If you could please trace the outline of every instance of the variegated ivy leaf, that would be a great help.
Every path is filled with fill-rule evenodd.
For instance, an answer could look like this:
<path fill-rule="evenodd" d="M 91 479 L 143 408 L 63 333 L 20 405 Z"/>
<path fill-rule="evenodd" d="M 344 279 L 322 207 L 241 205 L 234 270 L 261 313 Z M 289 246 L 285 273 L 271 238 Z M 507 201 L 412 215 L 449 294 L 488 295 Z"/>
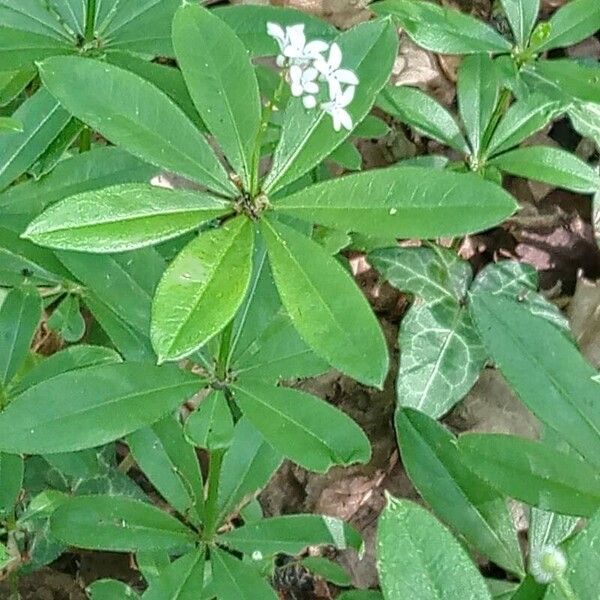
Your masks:
<path fill-rule="evenodd" d="M 470 294 L 476 294 L 480 292 L 486 292 L 526 303 L 533 314 L 545 318 L 567 333 L 570 331 L 568 321 L 558 308 L 538 293 L 538 273 L 532 266 L 516 261 L 507 260 L 491 264 L 486 267 L 479 273 L 470 289 Z"/>
<path fill-rule="evenodd" d="M 487 353 L 472 322 L 469 312 L 464 306 L 448 298 L 423 303 L 419 300 L 412 306 L 402 321 L 399 338 L 401 352 L 399 373 L 397 383 L 397 397 L 399 405 L 413 407 L 435 418 L 441 417 L 466 395 L 477 380 L 487 360 Z"/>

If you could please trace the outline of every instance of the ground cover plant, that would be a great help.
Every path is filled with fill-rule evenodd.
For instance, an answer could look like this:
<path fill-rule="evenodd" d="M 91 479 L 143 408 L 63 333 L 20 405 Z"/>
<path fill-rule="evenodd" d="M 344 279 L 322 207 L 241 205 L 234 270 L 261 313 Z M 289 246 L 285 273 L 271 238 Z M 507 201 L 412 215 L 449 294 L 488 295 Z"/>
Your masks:
<path fill-rule="evenodd" d="M 515 181 L 557 190 L 585 206 L 585 225 L 593 238 L 599 200 L 600 67 L 592 55 L 574 58 L 567 51 L 600 31 L 600 6 L 596 0 L 571 0 L 548 13 L 538 0 L 505 0 L 488 7 L 488 21 L 428 0 L 382 0 L 362 9 L 360 22 L 341 28 L 297 10 L 267 6 L 209 6 L 181 0 L 0 0 L 0 565 L 7 598 L 18 598 L 29 575 L 88 551 L 129 555 L 136 577 L 104 574 L 77 591 L 95 600 L 338 598 L 342 600 L 519 599 L 593 600 L 600 585 L 600 390 L 597 325 L 598 293 L 586 292 L 587 318 L 582 325 L 543 289 L 537 269 L 505 249 L 467 251 L 526 225 L 529 205 Z M 369 473 L 382 447 L 370 428 L 304 382 L 332 371 L 370 395 L 395 387 L 393 417 L 377 409 L 370 421 L 395 438 L 376 483 L 357 505 L 379 497 L 378 523 L 371 535 L 335 503 L 326 510 L 272 511 L 266 498 L 286 468 L 325 481 L 335 473 Z M 480 380 L 497 372 L 515 394 L 512 410 L 534 426 L 528 437 L 511 428 L 459 429 L 452 420 Z M 414 85 L 396 85 L 398 56 L 409 43 L 417 51 L 456 57 L 456 108 Z M 358 264 L 368 264 L 401 310 L 396 336 L 355 278 Z M 364 140 L 389 140 L 393 134 L 424 150 L 396 157 L 378 168 L 362 168 Z M 560 124 L 592 151 L 547 143 L 552 124 Z M 365 585 L 350 567 L 371 562 L 378 580 Z M 411 487 L 402 499 L 393 473 L 396 464 Z M 284 588 L 294 578 L 298 591 Z"/>

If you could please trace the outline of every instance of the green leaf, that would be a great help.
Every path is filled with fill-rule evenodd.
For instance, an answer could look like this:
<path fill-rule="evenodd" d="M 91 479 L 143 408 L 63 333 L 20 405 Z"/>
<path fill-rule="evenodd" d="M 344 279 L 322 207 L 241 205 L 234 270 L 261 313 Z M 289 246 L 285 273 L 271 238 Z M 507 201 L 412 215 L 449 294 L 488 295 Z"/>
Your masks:
<path fill-rule="evenodd" d="M 460 437 L 458 443 L 462 459 L 469 469 L 493 486 L 513 498 L 542 509 L 568 515 L 591 516 L 600 508 L 600 477 L 595 469 L 574 453 L 569 454 L 561 452 L 546 444 L 503 434 L 468 434 Z"/>
<path fill-rule="evenodd" d="M 358 551 L 362 545 L 362 539 L 356 531 L 339 519 L 332 517 L 313 515 L 289 515 L 269 518 L 234 529 L 219 536 L 218 540 L 225 545 L 233 549 L 251 555 L 256 551 L 265 556 L 270 556 L 280 553 L 295 555 L 300 553 L 308 546 L 319 546 L 323 545 L 332 546 L 339 550 L 346 550 L 351 547 Z"/>
<path fill-rule="evenodd" d="M 174 56 L 171 41 L 171 25 L 174 13 L 181 3 L 177 0 L 139 0 L 135 3 L 116 1 L 104 19 L 104 23 L 99 23 L 99 11 L 104 10 L 100 2 L 97 8 L 96 30 L 98 30 L 105 44 L 112 49 L 116 48 L 136 53 L 166 56 Z"/>
<path fill-rule="evenodd" d="M 93 582 L 86 590 L 91 600 L 125 600 L 129 599 L 134 600 L 139 600 L 140 596 L 126 584 L 118 580 L 106 579 L 101 579 Z"/>
<path fill-rule="evenodd" d="M 573 532 L 577 526 L 580 520 L 576 517 L 563 515 L 535 508 L 532 508 L 530 518 L 528 533 L 528 551 L 530 556 L 540 551 L 541 549 L 550 545 L 557 546 L 565 541 Z"/>
<path fill-rule="evenodd" d="M 414 42 L 430 51 L 446 54 L 464 54 L 494 52 L 509 52 L 511 48 L 510 43 L 489 26 L 481 21 L 455 10 L 443 7 L 427 2 L 415 2 L 411 0 L 386 0 L 376 4 L 372 7 L 376 14 L 391 14 L 399 22 L 403 29 Z"/>
<path fill-rule="evenodd" d="M 127 184 L 87 192 L 67 198 L 49 207 L 28 226 L 23 236 L 40 245 L 66 250 L 84 251 L 96 253 L 112 253 L 131 250 L 165 241 L 197 228 L 202 224 L 225 214 L 232 209 L 230 203 L 203 193 L 180 190 L 171 190 L 149 185 Z"/>
<path fill-rule="evenodd" d="M 481 336 L 493 359 L 510 385 L 526 406 L 543 422 L 556 432 L 593 465 L 600 466 L 600 406 L 595 401 L 598 397 L 598 384 L 592 379 L 598 372 L 585 360 L 574 345 L 563 333 L 545 319 L 532 315 L 528 307 L 513 301 L 483 292 L 471 295 L 471 310 Z"/>
<path fill-rule="evenodd" d="M 357 138 L 374 139 L 378 139 L 385 136 L 390 132 L 390 128 L 385 121 L 373 115 L 367 115 L 355 128 L 352 135 Z"/>
<path fill-rule="evenodd" d="M 555 12 L 552 17 L 545 26 L 548 28 L 549 34 L 540 45 L 534 46 L 537 52 L 570 46 L 575 44 L 596 33 L 600 28 L 600 6 L 596 0 L 572 0 Z"/>
<path fill-rule="evenodd" d="M 568 113 L 575 130 L 583 136 L 593 140 L 598 148 L 600 148 L 600 104 L 590 102 L 582 103 L 577 102 L 570 107 Z"/>
<path fill-rule="evenodd" d="M 0 415 L 0 451 L 36 454 L 68 452 L 93 447 L 107 443 L 153 423 L 195 394 L 202 386 L 203 380 L 174 368 L 131 363 L 99 365 L 67 372 L 26 390 L 14 398 L 10 404 Z M 85 397 L 81 393 L 82 388 L 86 390 Z"/>
<path fill-rule="evenodd" d="M 387 505 L 380 518 L 377 537 L 378 571 L 385 600 L 404 600 L 408 597 L 423 600 L 491 600 L 483 578 L 462 547 L 442 525 L 424 509 L 413 503 L 388 496 Z"/>
<path fill-rule="evenodd" d="M 600 189 L 600 177 L 595 170 L 573 154 L 557 148 L 541 146 L 530 146 L 510 151 L 489 161 L 489 164 L 513 175 L 547 183 L 560 187 L 583 193 L 593 193 Z"/>
<path fill-rule="evenodd" d="M 387 86 L 380 95 L 377 102 L 377 106 L 418 130 L 423 134 L 448 146 L 464 154 L 469 154 L 469 149 L 462 133 L 454 117 L 439 103 L 420 89 L 407 86 Z"/>
<path fill-rule="evenodd" d="M 233 30 L 211 11 L 197 5 L 185 4 L 177 11 L 173 24 L 173 38 L 177 59 L 197 110 L 211 133 L 215 136 L 229 162 L 242 178 L 248 190 L 254 173 L 253 154 L 261 121 L 261 104 L 256 76 L 247 51 Z M 223 62 L 222 47 L 228 48 L 228 60 Z M 198 51 L 203 59 L 198 60 Z"/>
<path fill-rule="evenodd" d="M 207 397 L 203 399 L 197 409 L 185 421 L 185 435 L 195 446 L 209 450 L 226 449 L 231 445 L 234 433 L 234 422 L 224 392 L 219 390 L 213 390 Z"/>
<path fill-rule="evenodd" d="M 567 567 L 564 577 L 568 582 L 577 599 L 593 598 L 597 592 L 600 585 L 600 571 L 596 568 L 600 561 L 600 552 L 597 541 L 600 537 L 600 511 L 591 519 L 584 530 L 578 534 L 566 549 Z M 551 583 L 545 596 L 545 600 L 561 600 L 565 597 L 560 585 L 556 583 Z"/>
<path fill-rule="evenodd" d="M 330 154 L 327 160 L 329 160 L 346 170 L 353 171 L 359 171 L 362 167 L 362 155 L 355 145 L 349 141 L 344 141 Z"/>
<path fill-rule="evenodd" d="M 199 593 L 204 584 L 204 570 L 205 566 L 204 553 L 205 549 L 200 547 L 177 559 L 162 571 L 160 575 L 149 587 L 143 596 L 143 600 L 193 600 L 199 597 Z"/>
<path fill-rule="evenodd" d="M 511 149 L 535 133 L 541 130 L 549 123 L 563 110 L 560 102 L 552 99 L 548 99 L 545 95 L 535 93 L 513 103 L 495 129 L 486 152 L 487 155 L 494 155 Z"/>
<path fill-rule="evenodd" d="M 350 135 L 350 131 L 343 129 L 337 133 L 333 128 L 331 117 L 321 110 L 306 111 L 300 98 L 292 98 L 285 109 L 280 140 L 274 155 L 272 167 L 263 185 L 264 193 L 273 194 L 296 180 L 321 162 Z M 336 39 L 343 53 L 344 59 L 343 68 L 353 70 L 360 81 L 354 99 L 348 109 L 354 123 L 358 123 L 369 113 L 378 93 L 388 80 L 397 48 L 397 35 L 391 22 L 387 20 L 378 20 L 361 24 L 339 35 Z"/>
<path fill-rule="evenodd" d="M 58 507 L 51 517 L 51 529 L 54 535 L 67 544 L 92 550 L 103 550 L 117 552 L 128 552 L 164 550 L 175 550 L 191 546 L 196 534 L 172 516 L 149 504 L 123 497 L 97 495 L 99 496 L 81 496 L 70 498 Z"/>
<path fill-rule="evenodd" d="M 396 413 L 396 429 L 402 456 L 402 462 L 411 480 L 423 498 L 436 514 L 466 538 L 471 546 L 500 566 L 517 575 L 524 575 L 524 567 L 519 544 L 510 513 L 507 508 L 505 498 L 467 469 L 457 448 L 454 436 L 428 416 L 413 409 L 399 408 Z"/>
<path fill-rule="evenodd" d="M 238 560 L 231 555 L 215 547 L 211 551 L 211 562 L 213 574 L 213 586 L 219 600 L 276 600 L 277 596 L 261 575 L 251 566 Z"/>
<path fill-rule="evenodd" d="M 0 227 L 0 286 L 14 287 L 24 284 L 35 286 L 45 285 L 51 287 L 70 279 L 70 274 L 57 259 L 52 251 L 38 246 L 26 240 L 21 239 L 17 234 L 10 230 Z"/>
<path fill-rule="evenodd" d="M 337 563 L 320 556 L 309 556 L 301 560 L 300 564 L 312 573 L 340 587 L 350 587 L 352 584 L 351 579 L 345 570 Z"/>
<path fill-rule="evenodd" d="M 0 106 L 6 106 L 18 96 L 26 87 L 37 74 L 37 69 L 32 66 L 26 66 L 16 70 L 4 71 L 0 71 Z"/>
<path fill-rule="evenodd" d="M 23 482 L 24 464 L 23 458 L 16 454 L 10 454 L 0 453 L 0 517 L 12 516 L 15 508 L 15 503 L 19 494 Z"/>
<path fill-rule="evenodd" d="M 388 357 L 386 343 L 378 323 L 365 299 L 343 267 L 318 244 L 289 227 L 271 220 L 262 219 L 261 231 L 267 243 L 270 263 L 281 300 L 298 332 L 307 344 L 319 355 L 336 368 L 367 385 L 381 386 L 388 372 Z"/>
<path fill-rule="evenodd" d="M 458 303 L 462 302 L 473 277 L 472 268 L 468 262 L 463 260 L 454 252 L 438 246 L 413 248 L 401 247 L 384 248 L 375 250 L 368 255 L 368 260 L 371 265 L 378 270 L 391 285 L 402 291 L 412 293 L 426 301 L 431 302 L 445 299 Z"/>
<path fill-rule="evenodd" d="M 18 133 L 23 132 L 23 125 L 21 121 L 15 118 L 7 117 L 0 117 L 0 133 Z"/>
<path fill-rule="evenodd" d="M 47 3 L 40 3 L 35 0 L 2 0 L 0 7 L 0 15 L 2 23 L 19 30 L 34 32 L 46 35 L 58 40 L 65 40 L 72 41 L 72 38 L 57 17 L 57 14 L 52 11 Z"/>
<path fill-rule="evenodd" d="M 540 0 L 501 0 L 501 2 L 512 29 L 518 48 L 525 49 L 528 45 L 530 36 L 537 19 L 540 7 Z"/>
<path fill-rule="evenodd" d="M 324 473 L 333 465 L 350 465 L 356 463 L 366 463 L 370 457 L 370 443 L 361 428 L 344 413 L 316 397 L 290 388 L 276 387 L 257 380 L 243 379 L 233 387 L 236 400 L 244 414 L 274 448 L 298 464 L 310 470 Z"/>
<path fill-rule="evenodd" d="M 372 235 L 408 238 L 431 238 L 460 236 L 497 225 L 512 214 L 517 206 L 514 199 L 498 186 L 474 174 L 462 174 L 411 166 L 401 166 L 365 172 L 327 181 L 308 187 L 277 202 L 274 206 L 275 212 L 347 231 L 352 231 Z"/>
<path fill-rule="evenodd" d="M 409 310 L 402 320 L 399 333 L 400 361 L 396 390 L 399 405 L 416 408 L 434 418 L 440 418 L 464 397 L 476 382 L 487 361 L 488 355 L 466 308 L 447 299 L 423 303 L 418 300 Z"/>
<path fill-rule="evenodd" d="M 85 333 L 86 327 L 86 323 L 80 311 L 79 297 L 68 294 L 56 307 L 47 321 L 48 328 L 52 330 L 62 337 L 67 343 L 74 343 L 80 341 Z"/>
<path fill-rule="evenodd" d="M 236 197 L 237 191 L 206 140 L 178 106 L 174 104 L 166 94 L 139 76 L 109 64 L 87 58 L 71 57 L 56 57 L 45 61 L 39 66 L 40 74 L 45 86 L 72 114 L 98 131 L 105 137 L 141 159 L 189 178 L 227 196 Z M 128 102 L 123 102 L 121 96 L 112 90 L 128 89 Z"/>
<path fill-rule="evenodd" d="M 500 91 L 500 79 L 494 61 L 486 54 L 478 54 L 463 58 L 459 68 L 457 92 L 460 113 L 467 132 L 474 156 L 480 156 L 488 127 L 497 105 Z"/>
<path fill-rule="evenodd" d="M 526 80 L 531 82 L 533 86 L 538 87 L 552 98 L 568 102 L 574 100 L 598 104 L 600 96 L 600 68 L 597 63 L 580 62 L 569 59 L 538 60 L 529 67 L 524 68 L 523 73 Z"/>
<path fill-rule="evenodd" d="M 267 22 L 276 22 L 283 27 L 298 24 L 304 24 L 304 29 L 307 40 L 316 38 L 331 42 L 335 38 L 337 31 L 332 25 L 303 11 L 278 6 L 264 5 L 239 5 L 235 6 L 218 6 L 211 11 L 226 23 L 244 43 L 253 56 L 273 56 L 278 53 L 278 47 L 274 39 L 267 34 Z"/>
<path fill-rule="evenodd" d="M 179 359 L 188 355 L 202 346 L 215 335 L 232 319 L 243 300 L 250 281 L 252 270 L 252 254 L 254 231 L 252 222 L 244 216 L 239 216 L 219 228 L 205 232 L 188 244 L 166 270 L 157 288 L 152 310 L 152 341 L 160 362 Z"/>
<path fill-rule="evenodd" d="M 90 366 L 105 364 L 113 364 L 122 362 L 120 356 L 112 349 L 99 346 L 81 345 L 71 346 L 52 355 L 37 364 L 18 381 L 15 386 L 10 388 L 10 394 L 16 396 L 28 389 L 43 382 L 66 372 Z"/>
<path fill-rule="evenodd" d="M 58 135 L 70 119 L 69 113 L 44 89 L 40 89 L 20 106 L 12 116 L 23 124 L 22 132 L 0 136 L 0 190 L 5 188 L 26 171 L 47 148 Z"/>
<path fill-rule="evenodd" d="M 73 45 L 57 38 L 6 26 L 0 26 L 0 58 L 4 67 L 12 70 L 31 66 L 35 61 L 42 60 L 48 57 L 74 53 Z"/>
<path fill-rule="evenodd" d="M 32 179 L 10 188 L 0 195 L 0 214 L 3 226 L 20 233 L 24 230 L 27 224 L 47 207 L 61 199 L 90 190 L 98 189 L 123 183 L 146 182 L 156 173 L 157 169 L 140 161 L 122 150 L 112 147 L 105 147 L 92 150 L 61 161 L 54 170 L 37 181 Z"/>
<path fill-rule="evenodd" d="M 41 318 L 42 308 L 42 301 L 35 288 L 15 288 L 8 293 L 0 307 L 0 389 L 9 384 L 28 355 L 31 344 Z"/>
<path fill-rule="evenodd" d="M 221 521 L 242 504 L 249 501 L 264 488 L 282 462 L 282 456 L 263 437 L 250 422 L 246 417 L 242 417 L 236 425 L 232 442 L 223 460 L 219 485 L 219 521 Z"/>
<path fill-rule="evenodd" d="M 133 457 L 146 476 L 166 500 L 181 514 L 197 523 L 203 512 L 203 484 L 195 449 L 186 441 L 181 424 L 173 416 L 168 416 L 153 425 L 137 431 L 129 435 L 126 440 Z"/>
<path fill-rule="evenodd" d="M 384 600 L 381 592 L 368 590 L 355 590 L 342 593 L 338 598 L 338 600 Z"/>

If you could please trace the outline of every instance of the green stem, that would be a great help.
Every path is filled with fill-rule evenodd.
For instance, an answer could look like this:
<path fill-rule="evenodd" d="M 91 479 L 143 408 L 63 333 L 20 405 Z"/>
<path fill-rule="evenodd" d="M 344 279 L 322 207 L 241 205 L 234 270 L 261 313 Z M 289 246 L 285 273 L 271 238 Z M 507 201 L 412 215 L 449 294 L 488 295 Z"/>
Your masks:
<path fill-rule="evenodd" d="M 555 575 L 555 582 L 557 586 L 566 600 L 579 600 L 577 596 L 568 581 L 564 577 L 563 575 Z"/>
<path fill-rule="evenodd" d="M 96 14 L 96 0 L 87 0 L 86 18 L 85 27 L 85 31 L 84 35 L 86 43 L 91 43 L 94 39 L 94 29 Z"/>
<path fill-rule="evenodd" d="M 250 193 L 253 198 L 259 193 L 260 171 L 260 162 L 262 141 L 267 130 L 274 109 L 280 104 L 285 84 L 285 76 L 282 72 L 279 85 L 276 90 L 272 99 L 267 104 L 263 112 L 261 122 L 255 143 L 251 169 Z"/>
<path fill-rule="evenodd" d="M 509 107 L 512 94 L 510 90 L 505 88 L 503 89 L 493 114 L 484 134 L 481 146 L 480 154 L 484 155 L 486 152 L 493 135 L 500 121 Z"/>
<path fill-rule="evenodd" d="M 79 147 L 80 153 L 88 152 L 91 148 L 91 143 L 92 133 L 90 127 L 84 127 L 80 135 L 79 140 Z"/>
<path fill-rule="evenodd" d="M 218 523 L 218 511 L 217 507 L 220 477 L 222 464 L 225 450 L 219 449 L 211 452 L 210 458 L 205 509 L 205 524 L 203 534 L 203 538 L 206 542 L 210 542 L 214 536 Z"/>

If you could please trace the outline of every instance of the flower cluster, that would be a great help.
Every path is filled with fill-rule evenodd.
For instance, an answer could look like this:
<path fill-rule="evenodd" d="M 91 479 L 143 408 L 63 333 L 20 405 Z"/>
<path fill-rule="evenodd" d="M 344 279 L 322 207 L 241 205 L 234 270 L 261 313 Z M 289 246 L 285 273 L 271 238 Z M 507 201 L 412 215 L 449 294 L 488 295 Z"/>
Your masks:
<path fill-rule="evenodd" d="M 320 108 L 332 117 L 334 130 L 339 132 L 343 126 L 347 131 L 353 128 L 352 118 L 346 109 L 354 98 L 355 90 L 359 80 L 352 70 L 341 68 L 343 56 L 340 46 L 335 42 L 330 45 L 322 40 L 307 41 L 303 23 L 284 27 L 270 21 L 267 25 L 267 33 L 277 41 L 280 52 L 277 58 L 277 65 L 287 69 L 289 83 L 292 95 L 301 98 L 306 109 L 314 109 L 317 105 L 317 96 L 320 89 L 319 82 L 327 82 L 329 101 L 320 103 Z M 327 59 L 323 56 L 328 52 Z"/>

